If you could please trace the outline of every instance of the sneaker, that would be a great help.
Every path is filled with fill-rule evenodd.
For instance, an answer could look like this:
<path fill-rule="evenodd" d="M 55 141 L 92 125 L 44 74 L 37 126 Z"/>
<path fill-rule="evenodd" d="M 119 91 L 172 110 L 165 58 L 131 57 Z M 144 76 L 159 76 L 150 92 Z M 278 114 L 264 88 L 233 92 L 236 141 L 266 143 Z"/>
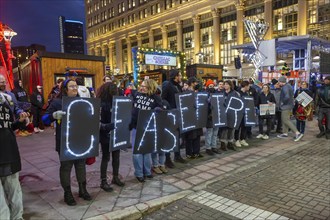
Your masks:
<path fill-rule="evenodd" d="M 195 159 L 194 155 L 186 155 L 186 158 L 189 159 Z"/>
<path fill-rule="evenodd" d="M 264 135 L 262 134 L 260 134 L 255 137 L 258 139 L 263 138 Z"/>
<path fill-rule="evenodd" d="M 206 151 L 206 154 L 213 156 L 211 155 L 214 155 L 214 152 L 210 149 L 206 149 L 205 153 Z"/>
<path fill-rule="evenodd" d="M 242 146 L 239 140 L 238 139 L 235 143 L 235 146 L 238 147 L 242 147 Z"/>
<path fill-rule="evenodd" d="M 288 136 L 289 135 L 282 133 L 284 134 L 277 135 L 278 138 L 287 138 Z"/>
<path fill-rule="evenodd" d="M 44 130 L 39 128 L 38 127 L 39 132 L 44 132 Z"/>
<path fill-rule="evenodd" d="M 160 167 L 153 167 L 152 169 L 154 173 L 158 174 L 162 174 L 163 172 L 158 168 Z"/>
<path fill-rule="evenodd" d="M 267 135 L 263 135 L 262 139 L 267 140 L 269 139 L 269 136 Z"/>
<path fill-rule="evenodd" d="M 159 166 L 159 168 L 162 172 L 166 174 L 167 172 L 168 174 L 168 171 L 165 166 Z"/>
<path fill-rule="evenodd" d="M 35 133 L 39 133 L 39 129 L 36 127 L 35 126 L 34 131 Z"/>
<path fill-rule="evenodd" d="M 300 140 L 304 135 L 305 134 L 300 133 L 297 135 L 296 136 L 294 140 L 296 142 Z"/>
<path fill-rule="evenodd" d="M 205 157 L 201 154 L 195 154 L 194 157 L 197 158 L 202 158 Z"/>
<path fill-rule="evenodd" d="M 241 145 L 246 147 L 250 145 L 244 140 L 241 140 L 240 143 Z"/>

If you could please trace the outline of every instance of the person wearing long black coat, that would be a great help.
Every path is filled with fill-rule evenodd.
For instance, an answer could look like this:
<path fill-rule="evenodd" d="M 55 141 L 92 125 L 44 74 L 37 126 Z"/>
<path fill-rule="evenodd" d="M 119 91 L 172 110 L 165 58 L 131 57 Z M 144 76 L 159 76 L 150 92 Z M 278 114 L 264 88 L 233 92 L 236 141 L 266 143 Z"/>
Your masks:
<path fill-rule="evenodd" d="M 38 85 L 34 90 L 30 97 L 31 107 L 31 113 L 33 117 L 33 121 L 34 131 L 36 133 L 43 132 L 43 129 L 39 128 L 42 122 L 41 116 L 42 118 L 42 110 L 44 103 L 44 98 L 42 92 L 42 86 Z"/>

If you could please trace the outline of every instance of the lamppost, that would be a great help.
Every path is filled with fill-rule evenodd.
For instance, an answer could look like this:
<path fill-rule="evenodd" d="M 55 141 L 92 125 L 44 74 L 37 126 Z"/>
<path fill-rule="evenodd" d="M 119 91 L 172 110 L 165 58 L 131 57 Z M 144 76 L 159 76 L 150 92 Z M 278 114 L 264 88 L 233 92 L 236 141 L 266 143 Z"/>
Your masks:
<path fill-rule="evenodd" d="M 11 90 L 12 89 L 14 88 L 13 83 L 14 80 L 12 66 L 12 59 L 16 58 L 15 57 L 12 53 L 11 46 L 11 41 L 12 37 L 16 36 L 18 34 L 11 29 L 11 28 L 6 25 L 3 25 L 3 35 L 5 43 L 6 50 L 7 56 L 7 63 L 8 67 L 7 68 L 9 73 L 7 74 L 9 75 L 8 79 Z"/>

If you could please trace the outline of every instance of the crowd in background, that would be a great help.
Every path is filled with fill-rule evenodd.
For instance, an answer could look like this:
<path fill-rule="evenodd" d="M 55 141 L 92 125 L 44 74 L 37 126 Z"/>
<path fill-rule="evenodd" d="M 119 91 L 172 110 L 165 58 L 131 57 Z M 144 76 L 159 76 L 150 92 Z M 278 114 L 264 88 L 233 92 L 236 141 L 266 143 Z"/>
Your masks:
<path fill-rule="evenodd" d="M 111 121 L 112 100 L 114 95 L 133 96 L 132 120 L 129 126 L 132 134 L 132 143 L 134 143 L 140 109 L 152 109 L 159 111 L 177 108 L 175 98 L 175 94 L 187 91 L 192 92 L 207 92 L 210 96 L 215 93 L 223 93 L 226 106 L 231 97 L 241 97 L 248 96 L 253 98 L 259 131 L 256 137 L 267 141 L 275 130 L 278 138 L 288 138 L 290 130 L 293 134 L 293 140 L 298 141 L 302 139 L 306 131 L 306 125 L 307 121 L 313 120 L 313 114 L 317 115 L 318 124 L 320 132 L 316 137 L 330 139 L 330 76 L 325 77 L 323 84 L 314 92 L 310 92 L 307 81 L 299 82 L 299 88 L 295 91 L 284 75 L 277 79 L 272 79 L 270 83 L 264 84 L 256 80 L 243 80 L 239 84 L 231 80 L 215 80 L 209 79 L 203 82 L 193 76 L 183 81 L 181 73 L 177 70 L 171 70 L 168 80 L 159 85 L 154 80 L 145 78 L 137 88 L 130 83 L 125 89 L 120 89 L 118 81 L 109 76 L 104 76 L 104 84 L 94 92 L 94 89 L 85 87 L 82 79 L 76 77 L 69 77 L 65 80 L 58 80 L 49 95 L 47 102 L 43 99 L 42 86 L 38 85 L 29 97 L 20 80 L 15 81 L 15 88 L 10 92 L 5 89 L 6 82 L 4 77 L 0 76 L 0 109 L 6 109 L 9 115 L 10 126 L 0 128 L 0 136 L 6 135 L 6 141 L 10 137 L 11 141 L 5 142 L 0 149 L 0 169 L 1 185 L 10 193 L 6 194 L 0 188 L 0 199 L 5 199 L 10 203 L 18 205 L 11 207 L 1 207 L 1 213 L 6 213 L 7 216 L 22 215 L 22 204 L 21 191 L 18 180 L 18 173 L 21 168 L 15 134 L 22 136 L 43 132 L 44 124 L 49 125 L 53 124 L 55 128 L 56 150 L 60 156 L 61 126 L 61 118 L 67 113 L 62 110 L 62 96 L 75 97 L 99 98 L 101 102 L 100 139 L 102 158 L 100 169 L 100 187 L 105 191 L 110 193 L 113 189 L 107 179 L 107 169 L 111 153 L 113 174 L 111 183 L 122 187 L 126 184 L 119 179 L 120 151 L 109 152 L 109 132 L 114 129 L 114 125 Z M 217 128 L 212 125 L 212 110 L 209 103 L 209 109 L 206 129 L 200 128 L 180 134 L 180 146 L 178 150 L 172 153 L 131 154 L 135 170 L 134 174 L 139 182 L 143 182 L 147 179 L 152 179 L 154 174 L 168 173 L 168 168 L 176 167 L 173 162 L 184 163 L 188 160 L 202 158 L 201 145 L 201 137 L 205 135 L 205 153 L 209 155 L 220 154 L 229 150 L 233 150 L 250 145 L 249 141 L 252 137 L 252 127 L 245 124 L 244 116 L 239 123 L 239 128 L 235 129 L 228 127 Z M 64 191 L 64 201 L 69 205 L 77 205 L 71 191 L 71 171 L 74 166 L 79 187 L 79 196 L 86 200 L 93 199 L 87 191 L 86 172 L 86 159 L 60 161 L 60 181 Z M 260 114 L 260 105 L 275 105 L 275 113 L 263 115 Z M 303 92 L 312 97 L 313 101 L 306 105 L 295 99 Z M 185 157 L 182 156 L 181 148 L 185 148 Z M 9 177 L 13 179 L 11 184 L 6 183 Z M 8 124 L 2 116 L 0 122 Z M 8 155 L 14 159 L 8 161 Z M 291 118 L 295 118 L 295 123 L 292 122 Z M 170 154 L 174 154 L 173 160 Z"/>

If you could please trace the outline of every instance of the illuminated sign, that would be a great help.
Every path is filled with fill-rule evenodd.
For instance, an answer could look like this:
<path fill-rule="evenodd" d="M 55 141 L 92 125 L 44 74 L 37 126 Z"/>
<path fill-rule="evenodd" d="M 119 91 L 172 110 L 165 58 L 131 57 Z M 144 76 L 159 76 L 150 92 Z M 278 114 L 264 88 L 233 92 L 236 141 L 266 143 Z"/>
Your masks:
<path fill-rule="evenodd" d="M 145 64 L 152 65 L 161 65 L 174 66 L 178 65 L 176 63 L 176 57 L 174 56 L 159 55 L 155 54 L 145 54 Z"/>
<path fill-rule="evenodd" d="M 226 127 L 227 123 L 226 111 L 224 99 L 224 94 L 220 94 L 214 93 L 216 94 L 212 94 L 211 99 L 212 120 L 212 123 L 214 127 Z"/>
<path fill-rule="evenodd" d="M 240 97 L 230 97 L 226 110 L 227 120 L 227 127 L 232 128 L 238 129 L 242 119 L 243 119 L 243 113 L 244 103 Z"/>
<path fill-rule="evenodd" d="M 66 112 L 66 114 L 62 119 L 61 132 L 62 130 L 61 139 L 61 144 L 60 159 L 61 161 L 81 159 L 96 156 L 98 155 L 99 141 L 100 100 L 98 99 L 83 98 L 77 97 L 74 98 L 70 97 L 63 97 L 62 106 L 62 110 Z"/>
<path fill-rule="evenodd" d="M 132 102 L 132 98 L 130 97 L 119 96 L 115 96 L 113 97 L 112 108 L 112 113 L 111 119 L 114 124 L 115 129 L 110 132 L 110 151 L 116 151 L 114 150 L 124 149 L 130 146 L 130 132 L 128 128 L 128 124 L 131 122 Z"/>
<path fill-rule="evenodd" d="M 254 101 L 253 97 L 248 97 L 244 96 L 243 99 L 245 107 L 244 117 L 245 121 L 245 126 L 252 126 L 256 125 L 256 121 L 257 117 L 256 117 Z"/>

